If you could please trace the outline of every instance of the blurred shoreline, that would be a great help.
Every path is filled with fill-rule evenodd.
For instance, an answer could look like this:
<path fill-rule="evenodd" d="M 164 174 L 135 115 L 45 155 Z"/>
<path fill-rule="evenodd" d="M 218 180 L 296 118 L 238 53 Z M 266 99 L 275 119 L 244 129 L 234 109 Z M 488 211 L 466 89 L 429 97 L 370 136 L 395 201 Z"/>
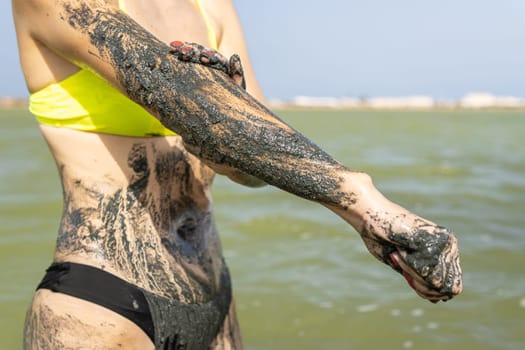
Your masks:
<path fill-rule="evenodd" d="M 28 103 L 27 99 L 23 98 L 11 97 L 0 97 L 0 108 L 24 108 L 28 107 Z"/>
<path fill-rule="evenodd" d="M 293 108 L 319 108 L 381 110 L 419 110 L 450 109 L 525 109 L 525 98 L 510 96 L 499 96 L 488 93 L 470 93 L 458 99 L 454 100 L 439 100 L 429 96 L 417 95 L 412 96 L 356 98 L 350 97 L 320 97 L 298 96 L 288 100 L 271 100 L 269 105 L 273 108 L 284 109 Z"/>
<path fill-rule="evenodd" d="M 268 106 L 272 109 L 314 109 L 369 110 L 453 110 L 473 109 L 475 110 L 484 109 L 525 109 L 525 98 L 510 96 L 499 96 L 488 93 L 470 93 L 458 99 L 439 100 L 429 96 L 417 95 L 412 96 L 390 97 L 361 97 L 357 98 L 351 97 L 329 97 L 297 96 L 289 100 L 270 99 Z M 12 97 L 0 97 L 0 108 L 4 109 L 9 108 L 28 108 L 28 98 Z"/>

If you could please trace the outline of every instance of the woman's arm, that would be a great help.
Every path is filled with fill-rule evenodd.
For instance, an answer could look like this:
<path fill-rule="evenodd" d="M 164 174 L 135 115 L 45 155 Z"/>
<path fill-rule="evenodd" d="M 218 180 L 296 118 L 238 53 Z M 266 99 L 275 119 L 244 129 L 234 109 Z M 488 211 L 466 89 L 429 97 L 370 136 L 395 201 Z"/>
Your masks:
<path fill-rule="evenodd" d="M 170 43 L 171 48 L 170 52 L 176 56 L 180 60 L 186 62 L 190 62 L 207 66 L 224 72 L 239 86 L 246 90 L 246 83 L 243 65 L 238 54 L 233 54 L 229 59 L 217 51 L 203 46 L 197 43 L 191 43 L 178 41 L 174 41 Z M 238 169 L 222 164 L 212 163 L 208 160 L 204 161 L 218 173 L 227 176 L 232 180 L 240 184 L 251 187 L 261 187 L 267 184 L 257 177 L 247 174 Z M 186 148 L 191 148 L 191 146 L 186 145 Z"/>
<path fill-rule="evenodd" d="M 285 123 L 231 80 L 225 73 L 205 66 L 178 61 L 170 52 L 169 46 L 155 38 L 134 21 L 107 2 L 100 0 L 63 0 L 56 2 L 41 0 L 14 0 L 15 10 L 22 11 L 32 36 L 47 47 L 73 62 L 88 67 L 102 76 L 125 94 L 148 110 L 166 126 L 181 136 L 190 151 L 209 163 L 236 169 L 303 198 L 317 202 L 331 209 L 356 228 L 373 254 L 399 271 L 409 274 L 414 288 L 422 296 L 433 301 L 448 299 L 461 291 L 461 273 L 455 237 L 450 231 L 437 230 L 436 225 L 424 220 L 414 220 L 414 215 L 399 207 L 389 205 L 373 186 L 367 175 L 350 170 Z M 435 249 L 425 251 L 425 242 L 435 245 Z M 403 228 L 409 220 L 413 227 Z"/>
<path fill-rule="evenodd" d="M 234 84 L 226 74 L 216 69 L 178 61 L 170 52 L 170 47 L 157 39 L 120 11 L 100 0 L 63 0 L 57 4 L 48 1 L 26 0 L 41 5 L 33 8 L 40 14 L 33 35 L 48 47 L 75 63 L 86 66 L 104 77 L 132 99 L 147 109 L 165 125 L 182 137 L 193 153 L 213 164 L 233 167 L 263 180 L 268 183 L 307 199 L 347 208 L 353 201 L 353 194 L 339 191 L 339 184 L 343 177 L 352 173 L 307 139 L 287 125 L 240 87 Z"/>

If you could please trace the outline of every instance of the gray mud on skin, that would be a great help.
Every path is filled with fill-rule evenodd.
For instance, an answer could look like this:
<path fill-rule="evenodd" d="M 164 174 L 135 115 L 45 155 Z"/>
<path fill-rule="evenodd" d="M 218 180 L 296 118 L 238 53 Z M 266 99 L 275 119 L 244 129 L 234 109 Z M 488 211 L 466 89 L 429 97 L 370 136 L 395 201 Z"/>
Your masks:
<path fill-rule="evenodd" d="M 228 272 L 224 270 L 220 278 L 221 292 L 217 293 L 215 298 L 206 303 L 192 304 L 181 303 L 175 300 L 171 300 L 146 292 L 145 295 L 151 310 L 155 328 L 155 340 L 156 348 L 161 349 L 180 349 L 197 350 L 209 348 L 209 346 L 219 332 L 222 325 L 228 312 L 231 301 L 231 286 Z"/>
<path fill-rule="evenodd" d="M 391 260 L 390 254 L 401 250 L 406 254 L 405 263 L 409 266 L 431 286 L 445 296 L 453 297 L 457 288 L 461 286 L 461 275 L 458 256 L 450 257 L 453 253 L 452 248 L 453 242 L 456 238 L 449 230 L 443 227 L 431 225 L 419 218 L 412 223 L 410 232 L 398 232 L 393 223 L 397 221 L 406 222 L 406 215 L 390 215 L 386 213 L 373 213 L 367 212 L 367 219 L 362 231 L 364 238 L 371 241 L 367 244 L 372 247 L 371 253 L 385 263 L 402 274 L 402 270 Z M 386 233 L 386 239 L 377 239 Z M 377 231 L 379 227 L 383 233 Z M 390 218 L 385 221 L 385 217 Z"/>
<path fill-rule="evenodd" d="M 71 26 L 88 35 L 95 51 L 91 53 L 114 67 L 117 79 L 128 95 L 158 117 L 161 123 L 181 136 L 191 152 L 207 162 L 229 166 L 303 198 L 344 209 L 356 203 L 356 194 L 341 191 L 341 175 L 350 171 L 308 140 L 287 125 L 234 83 L 224 72 L 198 64 L 179 61 L 170 51 L 170 47 L 156 39 L 124 14 L 110 9 L 94 10 L 80 3 L 78 7 L 64 6 L 64 18 Z M 436 250 L 421 253 L 416 257 L 424 260 L 418 264 L 415 255 L 407 262 L 419 273 L 427 273 L 426 281 L 447 293 L 452 288 L 454 277 L 459 275 L 458 261 L 447 259 L 450 249 L 439 256 L 435 256 Z M 441 244 L 440 237 L 436 242 L 432 231 L 417 233 L 417 239 L 408 237 L 405 243 L 417 248 L 424 248 L 426 240 Z M 400 238 L 395 235 L 386 247 L 393 247 L 392 241 Z M 382 261 L 386 259 L 387 248 L 383 247 Z M 433 271 L 430 275 L 426 269 Z"/>
<path fill-rule="evenodd" d="M 203 198 L 205 189 L 211 180 L 211 173 L 202 175 L 203 182 L 196 179 L 186 152 L 176 151 L 158 152 L 153 145 L 136 143 L 130 150 L 127 161 L 130 183 L 128 187 L 110 192 L 98 189 L 98 185 L 79 180 L 64 180 L 64 211 L 57 243 L 57 251 L 64 256 L 73 255 L 90 256 L 104 262 L 105 266 L 121 272 L 126 279 L 145 289 L 179 300 L 202 302 L 211 299 L 216 292 L 214 281 L 218 280 L 221 268 L 211 256 L 221 256 L 217 235 L 208 203 L 200 204 L 193 198 Z M 199 266 L 200 273 L 195 273 L 190 266 Z M 66 166 L 60 166 L 61 173 L 67 170 Z M 165 190 L 159 192 L 152 189 L 160 187 Z M 187 266 L 182 274 L 181 265 Z"/>
<path fill-rule="evenodd" d="M 58 316 L 49 306 L 41 305 L 32 310 L 29 310 L 26 316 L 26 322 L 24 330 L 24 349 L 53 349 L 57 350 L 64 349 L 80 348 L 88 350 L 93 349 L 100 349 L 101 345 L 96 341 L 104 338 L 95 333 L 99 331 L 93 329 L 92 325 L 87 324 L 67 313 Z M 77 334 L 79 329 L 89 334 L 88 342 L 82 342 L 86 339 L 82 337 L 75 337 L 72 335 Z M 100 325 L 102 329 L 112 328 L 116 326 L 109 322 L 104 322 Z M 72 346 L 71 342 L 62 338 L 77 339 L 78 343 Z"/>
<path fill-rule="evenodd" d="M 69 24 L 78 30 L 89 34 L 92 43 L 99 51 L 93 54 L 115 67 L 118 80 L 130 97 L 155 114 L 163 124 L 181 136 L 191 151 L 201 158 L 212 163 L 230 166 L 282 189 L 304 198 L 345 208 L 355 203 L 354 195 L 340 191 L 340 179 L 333 175 L 335 171 L 345 171 L 344 167 L 310 141 L 284 123 L 232 81 L 224 72 L 197 64 L 181 62 L 170 53 L 170 47 L 156 39 L 125 15 L 116 11 L 95 11 L 81 3 L 77 8 L 64 6 L 64 16 Z"/>
<path fill-rule="evenodd" d="M 447 261 L 447 255 L 449 255 L 452 237 L 450 231 L 442 227 L 437 227 L 435 231 L 431 233 L 420 227 L 409 235 L 392 233 L 388 235 L 389 239 L 397 244 L 408 253 L 405 259 L 407 264 L 413 268 L 426 282 L 438 288 L 441 295 L 454 296 L 453 289 L 455 286 L 455 279 L 457 275 L 457 261 Z"/>

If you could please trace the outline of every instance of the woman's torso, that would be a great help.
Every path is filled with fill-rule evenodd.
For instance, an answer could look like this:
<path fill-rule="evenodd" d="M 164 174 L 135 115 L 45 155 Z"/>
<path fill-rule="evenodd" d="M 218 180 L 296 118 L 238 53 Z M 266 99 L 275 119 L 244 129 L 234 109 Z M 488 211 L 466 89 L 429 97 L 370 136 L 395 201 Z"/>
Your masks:
<path fill-rule="evenodd" d="M 191 302 L 205 301 L 211 297 L 217 286 L 223 264 L 220 245 L 211 214 L 210 188 L 214 173 L 184 149 L 181 138 L 177 136 L 155 137 L 130 137 L 73 130 L 42 125 L 41 130 L 55 158 L 64 189 L 64 209 L 58 236 L 55 261 L 70 261 L 92 265 L 109 271 L 143 288 L 159 294 Z M 147 29 L 167 43 L 174 40 L 194 41 L 210 45 L 209 28 L 194 1 L 126 0 L 125 11 Z M 45 50 L 34 50 L 33 55 L 43 52 L 40 57 L 32 58 L 34 69 L 45 62 L 50 70 L 43 69 L 31 79 L 31 72 L 25 72 L 29 88 L 34 90 L 64 79 L 78 71 L 77 67 Z M 21 56 L 22 61 L 29 59 Z"/>

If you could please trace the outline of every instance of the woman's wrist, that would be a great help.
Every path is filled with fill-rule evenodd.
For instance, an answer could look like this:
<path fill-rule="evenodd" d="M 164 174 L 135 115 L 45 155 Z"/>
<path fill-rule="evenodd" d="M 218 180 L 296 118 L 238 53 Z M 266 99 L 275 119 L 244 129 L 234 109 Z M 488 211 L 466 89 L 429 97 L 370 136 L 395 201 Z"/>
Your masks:
<path fill-rule="evenodd" d="M 341 183 L 340 190 L 348 195 L 340 197 L 346 201 L 332 205 L 325 205 L 335 213 L 354 227 L 360 233 L 361 233 L 367 211 L 369 211 L 375 198 L 379 198 L 384 199 L 380 192 L 374 186 L 371 176 L 364 172 L 348 171 L 341 175 Z"/>

